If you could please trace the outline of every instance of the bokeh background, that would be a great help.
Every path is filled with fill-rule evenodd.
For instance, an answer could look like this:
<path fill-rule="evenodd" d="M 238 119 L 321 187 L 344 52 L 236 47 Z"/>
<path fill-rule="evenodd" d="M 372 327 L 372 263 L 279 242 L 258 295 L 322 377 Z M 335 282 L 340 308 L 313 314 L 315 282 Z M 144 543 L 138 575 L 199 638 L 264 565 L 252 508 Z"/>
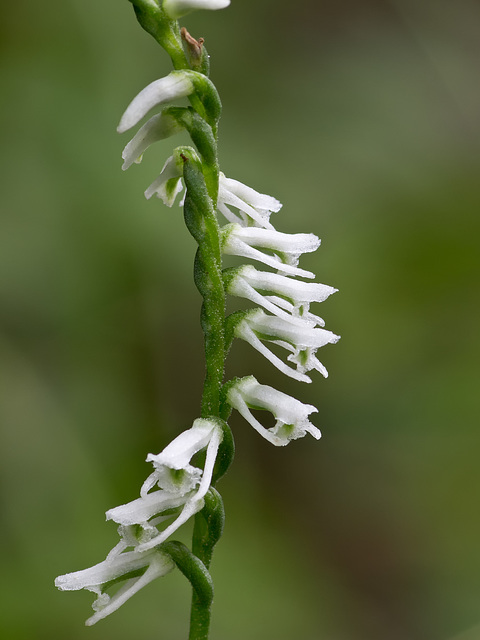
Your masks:
<path fill-rule="evenodd" d="M 211 570 L 217 587 L 211 640 L 477 640 L 480 636 L 479 396 L 480 4 L 472 0 L 233 0 L 229 10 L 192 14 L 181 21 L 196 36 L 204 36 L 212 59 L 212 77 L 222 95 L 221 162 L 224 173 L 279 198 L 285 205 L 274 221 L 283 232 L 312 231 L 323 238 L 322 248 L 302 263 L 341 291 L 318 310 L 342 341 L 321 351 L 331 377 L 305 385 L 288 381 L 252 350 L 236 345 L 229 360 L 229 375 L 249 374 L 317 406 L 323 440 L 303 439 L 282 450 L 272 448 L 236 416 L 231 420 L 237 443 L 237 460 L 222 484 L 228 522 Z M 100 562 L 117 540 L 113 523 L 104 524 L 104 510 L 135 498 L 147 473 L 146 453 L 159 451 L 197 416 L 203 368 L 198 296 L 192 281 L 193 242 L 185 230 L 180 211 L 142 197 L 178 138 L 158 145 L 124 175 L 119 154 L 129 138 L 116 135 L 115 127 L 127 103 L 144 85 L 170 71 L 169 58 L 137 24 L 127 0 L 21 0 L 0 5 L 0 143 L 1 215 L 0 258 L 1 577 L 0 634 L 12 640 L 126 640 L 136 636 L 180 640 L 187 636 L 190 587 L 178 572 L 152 584 L 110 618 L 89 629 L 83 626 L 92 598 L 88 593 L 61 594 L 53 586 L 54 576 Z"/>

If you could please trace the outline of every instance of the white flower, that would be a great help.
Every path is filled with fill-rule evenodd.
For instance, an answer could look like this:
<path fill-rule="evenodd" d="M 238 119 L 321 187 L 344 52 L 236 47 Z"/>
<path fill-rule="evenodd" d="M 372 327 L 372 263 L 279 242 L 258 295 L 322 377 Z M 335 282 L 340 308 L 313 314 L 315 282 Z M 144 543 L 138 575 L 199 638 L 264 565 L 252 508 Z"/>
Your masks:
<path fill-rule="evenodd" d="M 155 115 L 147 121 L 125 147 L 122 153 L 122 157 L 124 161 L 121 169 L 126 170 L 134 163 L 140 163 L 144 152 L 151 144 L 171 136 L 181 131 L 183 127 L 179 125 L 176 119 L 167 113 L 162 112 Z"/>
<path fill-rule="evenodd" d="M 130 551 L 124 551 L 128 543 L 123 541 L 112 550 L 104 561 L 87 569 L 63 575 L 56 578 L 55 585 L 62 590 L 73 590 L 86 589 L 98 595 L 92 606 L 96 613 L 86 621 L 86 626 L 91 626 L 116 610 L 143 587 L 156 578 L 165 575 L 176 567 L 169 556 L 157 550 L 153 550 L 141 553 L 136 550 Z M 123 575 L 125 582 L 117 592 L 111 597 L 103 590 L 112 582 L 122 578 Z"/>
<path fill-rule="evenodd" d="M 188 70 L 172 71 L 169 75 L 151 83 L 146 87 L 134 98 L 125 111 L 117 128 L 118 133 L 123 133 L 137 124 L 147 113 L 152 108 L 157 105 L 163 104 L 189 95 L 194 92 L 194 84 L 192 80 L 192 72 Z"/>
<path fill-rule="evenodd" d="M 166 161 L 158 178 L 149 186 L 145 192 L 145 198 L 150 199 L 154 194 L 159 198 L 168 206 L 172 207 L 178 194 L 183 190 L 183 184 L 181 178 L 183 174 L 183 162 L 181 158 L 177 159 L 172 155 Z"/>
<path fill-rule="evenodd" d="M 303 382 L 312 382 L 306 373 L 314 368 L 327 378 L 328 374 L 325 368 L 318 360 L 315 355 L 317 349 L 329 343 L 336 343 L 340 337 L 322 328 L 314 328 L 307 322 L 301 324 L 295 324 L 282 318 L 267 315 L 259 308 L 246 313 L 242 320 L 235 327 L 234 332 L 235 336 L 243 339 L 249 343 L 281 371 L 290 377 Z M 262 340 L 267 341 L 284 348 L 292 353 L 286 359 L 296 365 L 295 369 L 290 367 L 285 363 L 274 353 L 263 344 Z"/>
<path fill-rule="evenodd" d="M 279 211 L 283 205 L 280 202 L 271 196 L 259 193 L 253 189 L 233 179 L 226 178 L 224 174 L 220 172 L 219 179 L 219 187 L 217 208 L 229 222 L 240 224 L 242 226 L 259 226 L 264 228 L 273 229 L 273 227 L 269 221 L 270 213 Z M 235 214 L 230 208 L 231 207 L 238 209 L 239 213 Z"/>
<path fill-rule="evenodd" d="M 234 408 L 246 419 L 249 424 L 271 443 L 277 446 L 285 446 L 290 440 L 302 437 L 308 432 L 318 440 L 321 436 L 320 431 L 308 421 L 308 416 L 317 410 L 314 406 L 305 404 L 269 386 L 259 384 L 253 375 L 236 381 L 232 384 L 227 393 L 227 401 Z M 266 410 L 272 413 L 276 420 L 274 427 L 268 429 L 262 426 L 252 413 L 250 409 L 259 410 Z"/>
<path fill-rule="evenodd" d="M 173 515 L 177 515 L 174 521 L 161 532 L 155 531 L 150 540 L 140 543 L 138 550 L 144 551 L 162 543 L 192 516 L 204 507 L 204 497 L 210 486 L 214 465 L 223 433 L 221 426 L 213 419 L 199 419 L 194 421 L 192 428 L 179 435 L 164 451 L 157 455 L 149 454 L 147 460 L 154 464 L 155 469 L 142 486 L 141 497 L 131 502 L 107 511 L 106 517 L 122 525 L 140 525 L 148 531 Z M 206 457 L 203 471 L 189 464 L 194 454 L 206 447 Z M 148 493 L 156 483 L 160 490 Z M 182 511 L 178 514 L 170 512 L 180 507 Z M 160 520 L 151 520 L 155 516 L 160 516 Z M 170 511 L 167 516 L 162 515 L 165 511 Z"/>
<path fill-rule="evenodd" d="M 306 253 L 315 251 L 320 245 L 320 239 L 313 234 L 292 234 L 282 233 L 275 230 L 256 227 L 243 227 L 236 223 L 226 225 L 222 229 L 222 250 L 225 254 L 239 256 L 259 261 L 286 274 L 308 278 L 314 278 L 315 274 L 297 267 L 300 255 Z M 274 253 L 265 253 L 259 249 L 266 249 Z"/>
<path fill-rule="evenodd" d="M 309 305 L 313 302 L 321 302 L 338 290 L 327 285 L 300 281 L 282 275 L 256 270 L 252 265 L 244 265 L 225 274 L 227 293 L 246 298 L 261 306 L 280 318 L 302 325 L 307 322 L 313 326 L 317 325 L 324 326 L 324 321 L 319 317 L 309 312 Z"/>
<path fill-rule="evenodd" d="M 163 7 L 167 14 L 172 18 L 177 19 L 187 14 L 192 11 L 199 9 L 207 9 L 214 10 L 226 8 L 230 5 L 230 0 L 164 0 Z"/>

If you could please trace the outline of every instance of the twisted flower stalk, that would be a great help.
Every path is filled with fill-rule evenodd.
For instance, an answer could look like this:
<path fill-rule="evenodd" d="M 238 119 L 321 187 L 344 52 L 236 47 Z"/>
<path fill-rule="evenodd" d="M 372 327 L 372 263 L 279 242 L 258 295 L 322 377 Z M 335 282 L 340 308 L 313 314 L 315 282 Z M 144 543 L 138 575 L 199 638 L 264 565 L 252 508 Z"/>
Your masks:
<path fill-rule="evenodd" d="M 136 126 L 153 107 L 161 110 L 144 123 L 123 150 L 123 170 L 139 162 L 150 145 L 184 130 L 189 134 L 194 146 L 175 147 L 156 180 L 144 191 L 147 198 L 157 195 L 170 208 L 185 187 L 183 203 L 186 227 L 198 244 L 194 269 L 195 283 L 202 297 L 201 324 L 204 333 L 206 371 L 200 416 L 159 454 L 147 456 L 154 468 L 140 489 L 140 498 L 107 511 L 106 516 L 117 524 L 120 540 L 104 561 L 90 568 L 58 577 L 55 584 L 62 590 L 88 589 L 98 595 L 93 605 L 94 613 L 85 624 L 90 625 L 109 615 L 149 582 L 177 568 L 190 580 L 193 590 L 189 640 L 208 640 L 213 589 L 209 568 L 214 547 L 223 533 L 224 518 L 222 498 L 215 487 L 234 459 L 234 439 L 226 421 L 235 408 L 253 428 L 274 445 L 281 446 L 308 433 L 318 440 L 320 432 L 308 419 L 317 409 L 258 381 L 252 376 L 224 382 L 225 357 L 235 337 L 247 342 L 290 378 L 310 383 L 309 371 L 316 370 L 327 376 L 326 370 L 316 357 L 316 351 L 325 344 L 338 342 L 339 337 L 324 328 L 324 321 L 310 311 L 310 303 L 323 301 L 337 289 L 310 281 L 315 275 L 298 267 L 300 255 L 317 250 L 321 241 L 313 234 L 287 234 L 276 231 L 269 218 L 283 206 L 277 200 L 225 176 L 218 168 L 217 139 L 221 105 L 217 90 L 209 78 L 209 57 L 201 39 L 195 40 L 177 20 L 194 9 L 219 9 L 228 6 L 231 0 L 131 0 L 139 23 L 169 53 L 175 70 L 165 77 L 152 82 L 134 98 L 122 116 L 118 129 L 120 134 Z M 257 307 L 225 316 L 226 294 L 248 299 Z M 263 271 L 250 264 L 228 269 L 222 268 L 222 254 L 239 256 L 267 266 L 272 270 Z M 194 518 L 192 548 L 171 539 L 175 531 Z M 275 425 L 267 429 L 251 410 L 264 410 L 274 415 Z M 275 345 L 288 351 L 286 362 L 266 345 Z M 170 105 L 181 97 L 190 100 L 188 108 Z M 111 596 L 108 591 L 115 585 L 121 585 Z M 220 227 L 218 214 L 227 221 Z"/>

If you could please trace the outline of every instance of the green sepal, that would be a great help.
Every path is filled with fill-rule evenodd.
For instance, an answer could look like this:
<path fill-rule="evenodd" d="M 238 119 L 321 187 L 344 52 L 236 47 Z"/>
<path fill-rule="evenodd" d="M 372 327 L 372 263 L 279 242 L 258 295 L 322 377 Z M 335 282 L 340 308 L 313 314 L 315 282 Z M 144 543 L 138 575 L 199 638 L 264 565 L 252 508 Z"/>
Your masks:
<path fill-rule="evenodd" d="M 196 514 L 194 528 L 192 546 L 192 550 L 195 555 L 201 559 L 207 568 L 209 567 L 214 547 L 222 536 L 224 527 L 225 515 L 223 501 L 221 496 L 215 488 L 211 487 L 205 496 L 205 505 L 203 509 Z"/>
<path fill-rule="evenodd" d="M 226 382 L 222 387 L 220 391 L 220 416 L 222 420 L 227 421 L 229 418 L 232 411 L 232 408 L 227 399 L 228 393 L 232 386 L 239 382 L 242 378 L 234 377 L 234 378 Z"/>
<path fill-rule="evenodd" d="M 236 326 L 250 314 L 251 310 L 245 311 L 241 310 L 233 313 L 226 317 L 225 322 L 225 351 L 227 355 L 230 349 L 232 344 L 235 337 L 235 330 Z"/>
<path fill-rule="evenodd" d="M 208 77 L 210 70 L 210 62 L 208 53 L 204 45 L 204 39 L 202 38 L 196 39 L 192 37 L 185 27 L 182 26 L 181 33 L 185 54 L 191 69 L 200 73 Z"/>
<path fill-rule="evenodd" d="M 232 432 L 227 423 L 223 420 L 220 420 L 223 432 L 223 437 L 221 442 L 219 448 L 212 476 L 211 484 L 214 485 L 225 475 L 234 459 L 235 451 L 235 444 Z"/>
<path fill-rule="evenodd" d="M 229 286 L 233 279 L 240 273 L 244 266 L 238 267 L 230 267 L 222 270 L 222 277 L 224 285 L 225 291 L 228 292 Z"/>
<path fill-rule="evenodd" d="M 210 607 L 213 600 L 213 582 L 209 572 L 204 563 L 195 555 L 182 543 L 178 541 L 170 541 L 158 546 L 161 550 L 170 556 L 178 568 L 191 583 L 198 600 L 199 604 L 206 608 Z"/>
<path fill-rule="evenodd" d="M 189 75 L 194 85 L 196 95 L 202 103 L 205 113 L 200 115 L 204 116 L 216 134 L 217 125 L 221 115 L 222 106 L 218 92 L 215 86 L 207 76 L 202 73 L 192 70 Z"/>

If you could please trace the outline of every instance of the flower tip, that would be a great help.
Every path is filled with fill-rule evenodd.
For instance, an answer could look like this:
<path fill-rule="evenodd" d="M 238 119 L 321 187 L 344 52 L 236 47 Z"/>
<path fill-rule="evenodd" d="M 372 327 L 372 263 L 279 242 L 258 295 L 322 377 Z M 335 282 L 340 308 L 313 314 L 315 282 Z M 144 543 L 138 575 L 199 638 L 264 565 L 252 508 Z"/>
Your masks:
<path fill-rule="evenodd" d="M 192 11 L 201 9 L 214 10 L 222 9 L 228 7 L 230 4 L 230 0 L 164 0 L 163 8 L 170 17 L 174 19 L 177 19 L 184 16 Z"/>

